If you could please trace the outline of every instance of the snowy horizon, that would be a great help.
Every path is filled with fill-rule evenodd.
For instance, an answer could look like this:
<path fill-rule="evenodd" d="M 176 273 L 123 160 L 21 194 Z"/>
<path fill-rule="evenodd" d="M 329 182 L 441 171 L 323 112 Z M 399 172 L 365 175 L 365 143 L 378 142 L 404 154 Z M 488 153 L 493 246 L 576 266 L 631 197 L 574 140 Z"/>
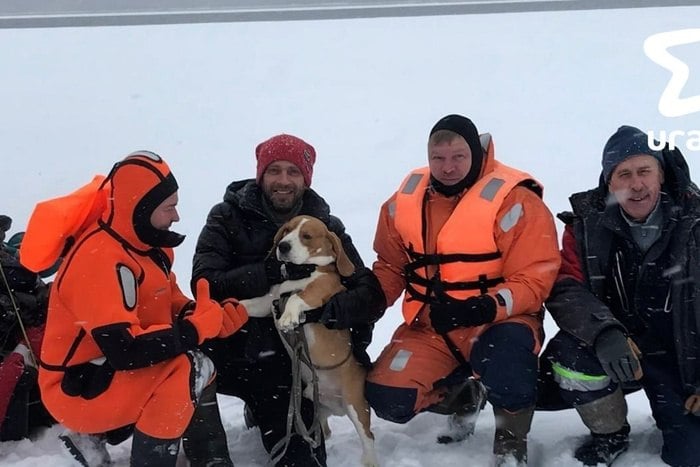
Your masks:
<path fill-rule="evenodd" d="M 374 261 L 372 243 L 379 209 L 410 169 L 427 164 L 426 143 L 429 129 L 441 116 L 458 112 L 471 118 L 482 133 L 492 133 L 498 160 L 530 173 L 544 185 L 545 201 L 553 214 L 569 209 L 568 196 L 597 185 L 603 144 L 620 125 L 630 124 L 647 131 L 700 131 L 700 112 L 670 119 L 660 114 L 657 103 L 671 75 L 644 55 L 643 42 L 654 33 L 699 27 L 700 6 L 686 7 L 339 20 L 81 28 L 0 30 L 0 59 L 4 62 L 0 98 L 4 105 L 0 137 L 4 181 L 0 185 L 0 213 L 14 218 L 12 233 L 23 230 L 36 202 L 71 192 L 136 149 L 149 149 L 165 157 L 179 182 L 181 221 L 172 228 L 188 237 L 176 251 L 174 269 L 183 290 L 189 295 L 192 253 L 209 209 L 220 201 L 229 182 L 255 176 L 254 146 L 276 133 L 292 133 L 311 143 L 318 153 L 312 187 L 328 201 L 334 214 L 341 218 L 367 266 Z M 442 465 L 490 466 L 494 421 L 489 404 L 478 421 L 475 435 L 466 442 L 445 446 L 434 442 L 447 418 L 424 413 L 402 426 L 372 417 L 379 459 L 383 467 L 412 467 Z M 530 466 L 577 466 L 572 452 L 588 432 L 574 411 L 536 412 L 529 439 Z M 628 397 L 632 430 L 629 450 L 614 466 L 663 466 L 658 454 L 662 441 L 642 392 Z M 239 399 L 219 398 L 233 460 L 237 467 L 262 466 L 267 459 L 256 429 L 246 431 Z M 0 443 L 0 466 L 72 465 L 60 453 L 55 426 L 32 440 Z M 330 420 L 334 434 L 327 442 L 329 466 L 357 466 L 361 448 L 349 419 L 336 417 Z M 700 42 L 673 47 L 670 51 L 688 64 L 690 75 L 681 98 L 700 94 Z M 375 359 L 401 320 L 398 303 L 389 309 L 376 327 L 370 354 Z M 677 139 L 697 182 L 700 175 L 700 151 L 686 148 L 687 137 Z M 128 464 L 130 441 L 108 448 L 119 466 Z M 557 330 L 548 316 L 544 326 L 550 338 Z M 179 466 L 187 464 L 181 453 Z"/>

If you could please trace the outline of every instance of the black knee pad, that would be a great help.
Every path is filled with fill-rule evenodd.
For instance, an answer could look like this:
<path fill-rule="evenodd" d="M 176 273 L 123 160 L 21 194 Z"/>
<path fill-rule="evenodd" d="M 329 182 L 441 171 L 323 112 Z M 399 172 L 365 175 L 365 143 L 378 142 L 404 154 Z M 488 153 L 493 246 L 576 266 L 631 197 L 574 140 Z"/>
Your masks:
<path fill-rule="evenodd" d="M 368 382 L 365 388 L 365 395 L 370 405 L 378 417 L 400 424 L 406 423 L 416 415 L 415 410 L 415 405 L 417 397 L 417 390 L 413 389 L 391 387 Z"/>

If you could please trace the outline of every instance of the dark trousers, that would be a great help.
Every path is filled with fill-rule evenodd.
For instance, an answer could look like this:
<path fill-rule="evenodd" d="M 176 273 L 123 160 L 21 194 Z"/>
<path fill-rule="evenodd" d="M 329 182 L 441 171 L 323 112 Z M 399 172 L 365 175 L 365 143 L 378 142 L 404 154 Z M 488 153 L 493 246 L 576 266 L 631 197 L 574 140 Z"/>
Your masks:
<path fill-rule="evenodd" d="M 290 400 L 292 378 L 291 371 L 291 361 L 279 337 L 272 318 L 251 318 L 244 328 L 227 339 L 217 339 L 205 342 L 202 350 L 214 361 L 217 371 L 217 392 L 241 398 L 252 411 L 260 432 L 263 443 L 268 452 L 287 434 L 287 417 Z M 325 465 L 326 452 L 323 444 L 313 451 L 307 442 L 296 434 L 292 439 L 283 458 L 276 464 L 281 467 L 300 467 Z M 301 414 L 306 426 L 310 428 L 314 415 L 313 402 L 302 397 Z"/>
<path fill-rule="evenodd" d="M 537 364 L 537 357 L 534 352 L 535 340 L 531 330 L 525 325 L 510 323 L 491 327 L 482 334 L 472 350 L 470 357 L 470 364 L 475 373 L 479 375 L 483 384 L 488 388 L 488 401 L 495 407 L 504 408 L 513 412 L 532 406 L 536 398 Z"/>
<path fill-rule="evenodd" d="M 482 334 L 472 348 L 469 363 L 470 368 L 459 367 L 452 373 L 437 381 L 424 381 L 426 385 L 432 388 L 457 384 L 459 380 L 471 376 L 472 372 L 480 376 L 482 383 L 488 388 L 488 401 L 495 407 L 503 408 L 514 412 L 533 405 L 536 397 L 537 367 L 537 357 L 534 353 L 535 340 L 531 330 L 527 326 L 517 323 L 506 323 L 492 326 Z M 398 423 L 406 423 L 417 414 L 416 405 L 418 394 L 417 389 L 368 382 L 365 395 L 378 417 Z M 456 358 L 450 355 L 446 358 Z"/>
<path fill-rule="evenodd" d="M 700 417 L 685 413 L 684 404 L 689 395 L 682 388 L 679 370 L 675 355 L 671 353 L 646 355 L 640 360 L 644 374 L 639 384 L 624 385 L 622 389 L 626 393 L 632 392 L 641 388 L 645 391 L 657 426 L 662 432 L 663 442 L 661 457 L 664 462 L 677 467 L 700 466 Z M 546 374 L 552 363 L 557 363 L 569 369 L 589 375 L 605 375 L 593 350 L 567 333 L 561 332 L 551 339 L 541 357 L 540 386 L 541 393 L 537 405 L 547 408 L 552 401 L 544 400 L 543 395 L 548 393 L 546 387 L 552 387 L 552 374 Z M 611 381 L 606 388 L 594 391 L 572 391 L 560 390 L 559 396 L 564 403 L 560 408 L 590 402 L 608 394 L 616 389 L 617 385 Z"/>

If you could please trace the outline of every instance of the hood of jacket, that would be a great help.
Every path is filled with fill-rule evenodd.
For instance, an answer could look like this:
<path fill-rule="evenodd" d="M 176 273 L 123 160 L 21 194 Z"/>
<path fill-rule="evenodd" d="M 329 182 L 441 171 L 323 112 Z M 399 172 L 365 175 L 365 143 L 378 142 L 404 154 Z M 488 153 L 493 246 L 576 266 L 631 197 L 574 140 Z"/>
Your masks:
<path fill-rule="evenodd" d="M 156 154 L 146 151 L 139 151 L 128 156 L 113 167 L 107 179 L 111 181 L 107 208 L 101 219 L 101 227 L 136 249 L 143 251 L 151 248 L 174 247 L 183 242 L 184 236 L 173 231 L 157 229 L 151 224 L 151 216 L 155 209 L 166 199 L 178 190 L 178 185 L 167 163 Z"/>

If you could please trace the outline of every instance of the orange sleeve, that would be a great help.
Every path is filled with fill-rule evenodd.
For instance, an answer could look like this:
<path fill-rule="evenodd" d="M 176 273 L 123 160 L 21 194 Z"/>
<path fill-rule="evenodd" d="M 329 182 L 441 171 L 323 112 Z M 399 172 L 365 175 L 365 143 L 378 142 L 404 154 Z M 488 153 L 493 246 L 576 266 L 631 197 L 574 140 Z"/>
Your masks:
<path fill-rule="evenodd" d="M 513 315 L 535 312 L 539 310 L 550 291 L 556 278 L 561 261 L 553 216 L 542 200 L 528 188 L 516 187 L 505 199 L 497 215 L 494 228 L 496 243 L 503 256 L 503 276 L 506 282 L 496 288 L 500 291 L 506 289 L 505 294 L 500 292 L 500 296 L 511 294 L 510 300 L 506 300 L 506 306 L 499 302 L 497 321 Z"/>
<path fill-rule="evenodd" d="M 396 196 L 395 194 L 381 206 L 373 247 L 377 254 L 377 258 L 373 265 L 372 269 L 379 281 L 389 306 L 393 305 L 403 292 L 406 286 L 404 267 L 407 263 L 408 259 L 399 234 L 395 227 L 394 220 L 391 214 L 395 208 Z"/>

